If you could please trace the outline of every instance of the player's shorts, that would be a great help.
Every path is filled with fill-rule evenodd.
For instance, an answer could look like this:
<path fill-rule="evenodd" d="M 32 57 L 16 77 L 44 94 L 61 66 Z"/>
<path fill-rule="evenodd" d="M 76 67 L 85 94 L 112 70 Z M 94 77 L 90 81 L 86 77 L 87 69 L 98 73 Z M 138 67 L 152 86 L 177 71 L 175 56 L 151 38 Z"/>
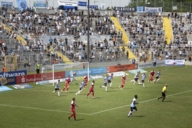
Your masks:
<path fill-rule="evenodd" d="M 156 79 L 159 79 L 159 76 L 157 76 Z"/>
<path fill-rule="evenodd" d="M 165 92 L 162 92 L 162 96 L 165 97 L 166 97 L 166 96 Z"/>
<path fill-rule="evenodd" d="M 55 88 L 55 91 L 60 90 L 59 88 Z"/>
<path fill-rule="evenodd" d="M 79 90 L 82 90 L 83 88 L 84 87 L 80 87 Z"/>
<path fill-rule="evenodd" d="M 104 86 L 107 86 L 107 83 L 104 83 Z"/>
<path fill-rule="evenodd" d="M 94 92 L 94 90 L 92 89 L 90 90 L 88 91 L 90 92 Z"/>
<path fill-rule="evenodd" d="M 111 80 L 108 80 L 108 83 L 111 83 Z"/>
<path fill-rule="evenodd" d="M 75 113 L 75 109 L 71 109 L 71 112 Z"/>
<path fill-rule="evenodd" d="M 137 107 L 136 106 L 134 107 L 130 107 L 130 109 L 131 111 L 136 110 L 137 112 Z"/>
<path fill-rule="evenodd" d="M 134 78 L 134 79 L 137 83 L 138 78 Z"/>
<path fill-rule="evenodd" d="M 142 80 L 142 83 L 144 83 L 144 80 Z"/>

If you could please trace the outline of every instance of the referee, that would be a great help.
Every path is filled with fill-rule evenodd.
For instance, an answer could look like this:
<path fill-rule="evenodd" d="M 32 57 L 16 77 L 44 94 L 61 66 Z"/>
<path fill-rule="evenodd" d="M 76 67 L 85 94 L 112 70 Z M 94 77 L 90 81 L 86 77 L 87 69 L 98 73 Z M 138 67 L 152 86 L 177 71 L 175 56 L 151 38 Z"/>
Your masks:
<path fill-rule="evenodd" d="M 162 90 L 162 97 L 158 97 L 158 100 L 162 98 L 163 98 L 162 101 L 163 103 L 166 97 L 166 93 L 165 95 L 166 91 L 166 90 L 168 86 L 166 83 Z"/>

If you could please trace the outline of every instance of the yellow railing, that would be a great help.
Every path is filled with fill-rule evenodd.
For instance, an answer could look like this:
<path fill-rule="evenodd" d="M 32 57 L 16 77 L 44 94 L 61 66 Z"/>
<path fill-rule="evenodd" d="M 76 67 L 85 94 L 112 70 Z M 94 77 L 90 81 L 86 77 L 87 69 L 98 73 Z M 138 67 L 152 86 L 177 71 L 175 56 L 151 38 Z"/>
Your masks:
<path fill-rule="evenodd" d="M 122 39 L 123 43 L 127 45 L 129 43 L 129 39 L 126 32 L 125 31 L 120 24 L 117 18 L 113 17 L 111 17 L 111 19 L 113 22 L 115 26 L 116 30 L 117 33 L 119 30 L 120 30 L 122 34 Z M 130 49 L 126 46 L 124 46 L 125 50 L 125 54 L 128 50 L 129 56 L 129 58 L 130 60 L 134 58 L 137 60 L 139 60 L 137 58 Z M 122 50 L 122 46 L 120 46 L 120 50 Z"/>
<path fill-rule="evenodd" d="M 163 28 L 165 32 L 165 39 L 168 45 L 169 43 L 170 45 L 171 40 L 172 42 L 173 35 L 171 21 L 169 18 L 163 18 Z"/>
<path fill-rule="evenodd" d="M 25 45 L 26 47 L 27 43 L 24 38 L 23 40 L 23 37 L 22 37 L 18 35 L 17 35 L 16 39 L 21 42 L 24 47 Z M 8 31 L 9 35 L 10 34 L 12 30 L 11 29 L 11 28 L 4 24 L 2 24 L 3 28 Z M 13 32 L 12 31 L 12 33 L 13 33 Z"/>
<path fill-rule="evenodd" d="M 56 53 L 59 58 L 60 56 L 64 63 L 65 62 L 67 64 L 72 64 L 74 62 L 72 62 L 64 55 L 60 52 L 56 51 L 55 50 L 55 55 Z"/>

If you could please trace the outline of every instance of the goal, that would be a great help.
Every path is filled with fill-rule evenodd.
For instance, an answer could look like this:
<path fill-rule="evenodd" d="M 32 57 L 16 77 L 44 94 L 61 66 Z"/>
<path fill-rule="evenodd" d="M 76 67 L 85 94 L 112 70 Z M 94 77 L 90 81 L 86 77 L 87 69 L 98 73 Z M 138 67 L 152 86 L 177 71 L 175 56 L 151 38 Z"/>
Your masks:
<path fill-rule="evenodd" d="M 36 83 L 39 84 L 52 84 L 54 86 L 57 81 L 60 80 L 62 82 L 64 82 L 66 78 L 70 77 L 70 78 L 72 81 L 75 80 L 79 81 L 83 79 L 83 76 L 88 75 L 88 80 L 89 78 L 89 63 L 87 62 L 75 62 L 77 63 L 67 64 L 63 63 L 59 64 L 47 65 L 42 65 L 42 71 L 40 77 L 41 75 L 40 81 Z"/>
<path fill-rule="evenodd" d="M 64 79 L 69 77 L 70 77 L 71 81 L 78 80 L 83 80 L 83 76 L 88 75 L 88 81 L 89 79 L 89 62 L 75 62 L 77 63 L 67 64 L 56 64 L 52 65 L 52 79 L 53 77 L 52 82 L 53 86 L 54 86 L 58 79 L 60 79 L 60 81 L 63 82 L 66 80 Z M 60 72 L 64 73 L 64 77 L 66 77 L 63 79 L 62 79 L 58 78 L 60 77 L 59 73 L 62 73 Z"/>

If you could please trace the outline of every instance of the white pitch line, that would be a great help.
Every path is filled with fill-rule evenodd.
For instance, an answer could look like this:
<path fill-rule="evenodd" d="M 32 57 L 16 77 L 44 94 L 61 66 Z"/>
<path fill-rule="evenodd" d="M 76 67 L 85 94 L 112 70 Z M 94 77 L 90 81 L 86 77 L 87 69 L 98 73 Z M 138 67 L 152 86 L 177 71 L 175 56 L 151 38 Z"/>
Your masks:
<path fill-rule="evenodd" d="M 122 106 L 114 108 L 104 110 L 96 112 L 95 112 L 88 115 L 93 115 L 101 113 L 110 111 L 122 108 L 130 106 L 131 105 L 125 105 L 123 106 Z M 189 91 L 186 91 L 178 93 L 172 94 L 165 97 L 169 97 L 181 94 L 189 92 L 191 92 L 192 90 L 187 90 Z M 152 98 L 154 99 L 151 99 L 139 102 L 139 104 L 148 102 L 153 101 L 158 99 L 156 98 Z"/>
<path fill-rule="evenodd" d="M 28 107 L 20 106 L 5 104 L 0 104 L 0 108 L 2 106 L 8 107 L 21 108 L 28 109 L 39 110 L 44 111 L 55 112 L 68 113 L 72 113 L 69 111 L 56 110 L 48 109 L 38 108 L 32 107 Z M 79 113 L 78 111 L 78 114 L 84 115 L 88 115 L 90 114 L 84 113 Z"/>

